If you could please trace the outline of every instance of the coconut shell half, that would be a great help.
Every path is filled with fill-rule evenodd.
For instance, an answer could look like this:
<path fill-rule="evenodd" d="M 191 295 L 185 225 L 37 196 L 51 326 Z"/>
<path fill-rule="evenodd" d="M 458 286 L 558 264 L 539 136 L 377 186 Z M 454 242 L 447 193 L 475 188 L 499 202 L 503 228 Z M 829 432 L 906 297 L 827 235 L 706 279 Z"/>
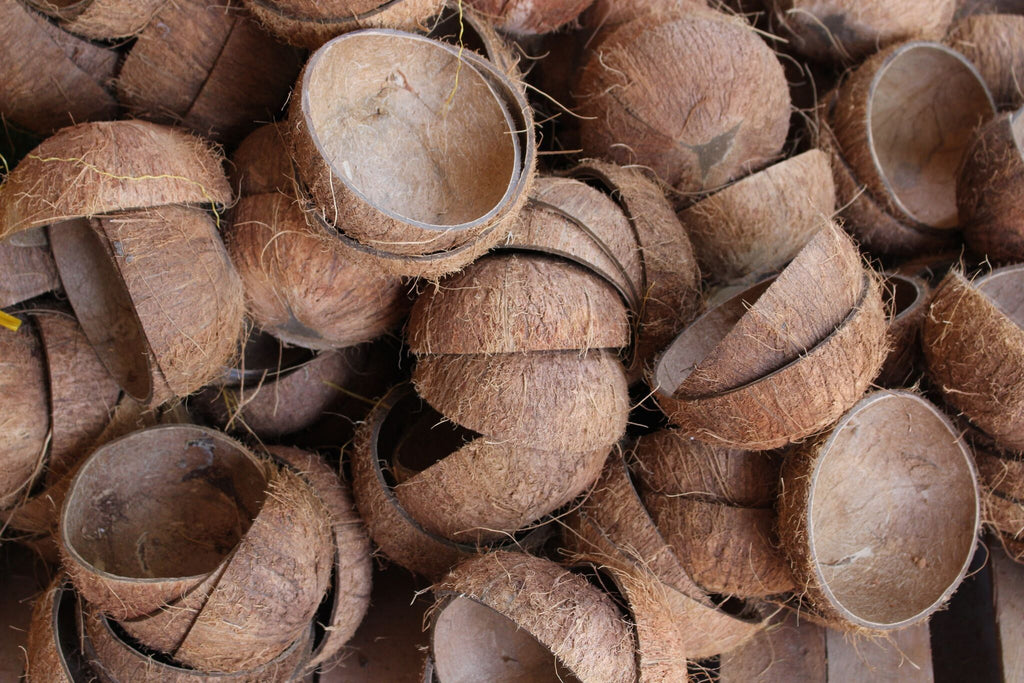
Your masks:
<path fill-rule="evenodd" d="M 61 282 L 48 247 L 48 242 L 41 246 L 17 246 L 10 240 L 0 241 L 0 308 L 5 308 L 48 292 L 61 289 Z"/>
<path fill-rule="evenodd" d="M 548 0 L 541 2 L 530 0 L 469 0 L 469 4 L 498 29 L 516 35 L 534 35 L 552 32 L 574 21 L 592 0 Z"/>
<path fill-rule="evenodd" d="M 167 0 L 26 0 L 32 5 L 60 22 L 63 27 L 71 32 L 96 41 L 101 41 L 119 38 L 128 38 L 137 34 L 146 26 L 157 11 L 166 4 Z"/>
<path fill-rule="evenodd" d="M 877 384 L 887 387 L 907 386 L 921 374 L 922 358 L 920 342 L 920 330 L 931 299 L 931 288 L 922 278 L 886 272 L 883 287 L 883 293 L 889 312 L 888 344 L 890 351 L 876 380 Z"/>
<path fill-rule="evenodd" d="M 787 555 L 812 610 L 834 627 L 845 630 L 890 630 L 920 622 L 945 602 L 962 580 L 973 555 L 979 521 L 979 505 L 974 461 L 948 419 L 934 406 L 913 393 L 881 391 L 869 395 L 852 408 L 826 435 L 789 456 L 784 466 L 779 511 L 780 531 Z"/>
<path fill-rule="evenodd" d="M 985 13 L 967 17 L 956 22 L 951 28 L 945 42 L 965 56 L 978 70 L 990 90 L 999 109 L 1015 109 L 1024 104 L 1024 90 L 1020 75 L 1024 72 L 1024 52 L 1021 48 L 1021 42 L 1024 37 L 1024 17 L 1012 14 Z"/>
<path fill-rule="evenodd" d="M 66 575 L 58 575 L 44 592 L 38 596 L 33 607 L 32 617 L 28 632 L 26 647 L 27 666 L 25 673 L 27 681 L 45 681 L 55 683 L 76 683 L 82 680 L 89 680 L 95 675 L 81 647 L 77 625 L 77 597 Z"/>
<path fill-rule="evenodd" d="M 14 506 L 29 496 L 32 483 L 43 471 L 44 461 L 50 440 L 49 395 L 47 387 L 46 366 L 43 347 L 35 327 L 31 324 L 23 324 L 18 332 L 0 329 L 0 412 L 5 435 L 0 451 L 0 510 Z"/>

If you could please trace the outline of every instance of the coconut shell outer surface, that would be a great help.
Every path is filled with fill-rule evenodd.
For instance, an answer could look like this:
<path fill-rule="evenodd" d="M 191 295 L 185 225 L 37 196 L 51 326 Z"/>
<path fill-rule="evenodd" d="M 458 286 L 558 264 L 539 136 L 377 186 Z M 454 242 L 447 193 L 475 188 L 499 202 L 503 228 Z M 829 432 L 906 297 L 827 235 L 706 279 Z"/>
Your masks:
<path fill-rule="evenodd" d="M 37 597 L 33 606 L 32 615 L 26 642 L 26 656 L 27 664 L 25 672 L 26 680 L 31 682 L 44 681 L 58 683 L 74 683 L 75 674 L 69 661 L 68 654 L 62 645 L 73 640 L 75 634 L 64 633 L 64 620 L 59 619 L 61 606 L 71 589 L 65 576 L 58 576 L 43 593 Z"/>
<path fill-rule="evenodd" d="M 18 247 L 9 240 L 0 241 L 0 308 L 8 307 L 42 294 L 61 289 L 61 284 L 54 262 L 47 245 Z"/>
<path fill-rule="evenodd" d="M 921 374 L 923 361 L 920 342 L 920 331 L 930 303 L 931 289 L 923 279 L 890 272 L 884 274 L 885 279 L 883 292 L 888 304 L 889 312 L 888 343 L 890 350 L 875 382 L 881 386 L 892 387 L 906 386 Z"/>
<path fill-rule="evenodd" d="M 1000 114 L 979 129 L 965 155 L 957 183 L 957 203 L 962 222 L 965 240 L 972 251 L 980 257 L 996 263 L 1024 261 L 1024 206 L 1019 199 L 1024 188 L 1024 153 L 1021 142 L 1024 131 L 1024 115 L 1019 111 L 1011 114 Z M 1023 23 L 1024 17 L 1014 17 Z"/>
<path fill-rule="evenodd" d="M 1021 42 L 1024 38 L 1024 17 L 1012 14 L 990 14 L 986 13 L 962 18 L 952 26 L 945 40 L 946 43 L 964 55 L 976 67 L 986 83 L 999 109 L 1015 109 L 1024 104 L 1024 89 L 1021 82 L 1024 71 L 1024 52 L 1021 48 Z"/>
<path fill-rule="evenodd" d="M 439 640 L 453 637 L 452 633 L 444 634 L 444 611 L 460 599 L 468 599 L 499 614 L 533 637 L 553 654 L 565 668 L 583 683 L 598 682 L 616 683 L 636 680 L 633 637 L 612 601 L 584 579 L 547 560 L 520 553 L 497 551 L 463 562 L 433 588 L 441 605 L 437 607 L 433 621 L 433 647 L 438 674 L 443 680 L 445 664 L 438 656 Z M 453 653 L 449 644 L 446 648 L 454 657 L 482 654 L 459 648 Z M 483 652 L 484 657 L 494 656 Z"/>
<path fill-rule="evenodd" d="M 78 2 L 68 2 L 64 0 L 29 0 L 29 3 L 59 21 L 62 26 L 71 32 L 96 41 L 101 41 L 134 36 L 144 29 L 158 10 L 165 4 L 168 0 L 85 0 Z"/>
<path fill-rule="evenodd" d="M 43 142 L 13 169 L 0 189 L 0 239 L 15 232 L 68 219 L 109 213 L 122 210 L 180 204 L 193 204 L 213 209 L 231 202 L 231 190 L 222 170 L 220 155 L 206 143 L 179 130 L 142 121 L 118 121 L 81 124 L 63 129 Z"/>
<path fill-rule="evenodd" d="M 16 505 L 20 499 L 28 497 L 31 484 L 42 469 L 50 432 L 49 402 L 44 351 L 37 332 L 32 324 L 24 324 L 17 333 L 5 329 L 0 337 L 0 396 L 4 397 L 0 420 L 6 435 L 0 454 L 0 510 Z"/>
<path fill-rule="evenodd" d="M 742 19 L 707 11 L 679 14 L 652 21 L 638 20 L 616 28 L 596 45 L 576 88 L 582 118 L 580 125 L 584 155 L 600 157 L 625 165 L 644 165 L 682 194 L 713 189 L 768 163 L 781 149 L 789 127 L 790 99 L 783 70 L 775 55 Z M 664 54 L 673 54 L 679 57 L 666 64 Z M 757 89 L 744 86 L 750 83 L 759 83 Z"/>
<path fill-rule="evenodd" d="M 295 189 L 294 168 L 285 138 L 286 130 L 282 123 L 273 123 L 259 127 L 242 140 L 231 156 L 228 167 L 231 187 L 235 194 L 240 198 L 267 193 L 293 194 Z"/>
<path fill-rule="evenodd" d="M 516 35 L 532 35 L 552 32 L 573 22 L 590 3 L 590 0 L 551 0 L 537 3 L 533 0 L 515 0 L 508 2 L 501 0 L 469 0 L 469 4 L 487 20 L 493 23 L 497 29 Z"/>

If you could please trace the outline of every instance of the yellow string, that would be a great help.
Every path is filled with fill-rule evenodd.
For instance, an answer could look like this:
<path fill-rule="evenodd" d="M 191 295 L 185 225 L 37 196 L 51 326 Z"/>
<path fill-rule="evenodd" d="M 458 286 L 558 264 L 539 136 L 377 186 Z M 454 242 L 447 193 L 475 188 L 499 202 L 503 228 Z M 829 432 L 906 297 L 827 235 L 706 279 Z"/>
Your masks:
<path fill-rule="evenodd" d="M 2 311 L 0 311 L 0 326 L 1 326 L 11 331 L 17 332 L 20 328 L 22 322 L 21 320 Z"/>
<path fill-rule="evenodd" d="M 465 47 L 463 42 L 464 28 L 463 0 L 459 0 L 457 4 L 458 10 L 459 25 L 458 40 L 458 62 L 453 87 L 445 102 L 444 108 L 447 112 L 454 100 L 459 83 L 459 79 L 462 68 L 463 60 L 463 55 Z"/>

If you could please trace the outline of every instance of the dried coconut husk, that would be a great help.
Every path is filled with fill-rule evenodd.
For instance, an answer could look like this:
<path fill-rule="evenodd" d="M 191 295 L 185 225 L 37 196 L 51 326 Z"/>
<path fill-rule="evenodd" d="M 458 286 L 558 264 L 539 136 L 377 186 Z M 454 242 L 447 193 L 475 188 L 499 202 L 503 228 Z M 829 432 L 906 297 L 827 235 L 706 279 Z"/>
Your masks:
<path fill-rule="evenodd" d="M 1004 448 L 1024 451 L 1024 347 L 1024 285 L 1024 266 L 1009 266 L 997 270 L 971 283 L 955 270 L 948 274 L 936 290 L 922 329 L 922 342 L 928 373 L 947 401 Z"/>
<path fill-rule="evenodd" d="M 549 561 L 519 553 L 498 551 L 465 561 L 433 588 L 437 601 L 431 616 L 431 647 L 437 679 L 443 682 L 467 680 L 559 681 L 570 675 L 583 683 L 600 681 L 610 683 L 636 680 L 633 636 L 611 599 L 582 578 Z"/>
<path fill-rule="evenodd" d="M 973 554 L 979 521 L 977 482 L 972 458 L 950 422 L 938 409 L 914 393 L 882 391 L 867 395 L 844 416 L 833 429 L 789 456 L 783 470 L 779 507 L 780 535 L 808 609 L 833 627 L 843 630 L 891 630 L 921 621 L 946 601 L 964 577 Z"/>
<path fill-rule="evenodd" d="M 1024 17 L 1011 14 L 981 14 L 960 19 L 951 28 L 944 42 L 962 54 L 976 67 L 990 90 L 999 109 L 1015 109 L 1024 104 L 1024 51 L 1020 46 L 1024 36 Z"/>
<path fill-rule="evenodd" d="M 215 209 L 231 202 L 231 190 L 222 170 L 220 157 L 208 144 L 179 130 L 142 121 L 118 121 L 81 124 L 63 129 L 43 142 L 13 169 L 0 189 L 0 239 L 19 231 L 69 219 L 131 209 L 180 204 L 193 204 Z"/>
<path fill-rule="evenodd" d="M 1024 208 L 1019 199 L 1024 187 L 1024 109 L 1013 113 L 999 115 L 976 131 L 963 160 L 956 186 L 956 199 L 966 241 L 971 250 L 984 260 L 999 263 L 1024 261 Z M 1024 17 L 1015 17 L 1023 23 Z"/>
<path fill-rule="evenodd" d="M 624 348 L 629 345 L 631 332 L 625 305 L 612 285 L 573 263 L 540 254 L 513 254 L 487 255 L 460 272 L 430 287 L 416 299 L 408 324 L 408 344 L 414 354 L 498 354 L 527 352 Z"/>
<path fill-rule="evenodd" d="M 886 387 L 896 387 L 905 386 L 921 373 L 921 361 L 920 330 L 931 299 L 930 286 L 921 278 L 889 272 L 884 274 L 883 295 L 889 312 L 888 343 L 890 351 L 874 383 Z"/>
<path fill-rule="evenodd" d="M 878 372 L 886 355 L 886 318 L 879 284 L 874 276 L 865 272 L 861 300 L 829 336 L 798 359 L 752 382 L 722 393 L 689 398 L 674 392 L 679 383 L 679 363 L 670 362 L 677 352 L 672 346 L 662 357 L 650 378 L 656 399 L 671 421 L 680 427 L 683 434 L 705 441 L 752 450 L 767 450 L 806 438 L 832 423 L 859 399 Z M 701 327 L 691 326 L 678 337 L 673 346 L 687 345 Z M 702 320 L 713 320 L 706 315 Z"/>
<path fill-rule="evenodd" d="M 522 78 L 518 66 L 520 59 L 521 49 L 515 42 L 499 33 L 489 21 L 467 3 L 456 0 L 447 0 L 438 14 L 426 22 L 429 37 L 473 50 L 492 63 L 516 82 Z"/>
<path fill-rule="evenodd" d="M 976 126 L 995 112 L 992 97 L 976 69 L 963 56 L 942 44 L 916 41 L 891 47 L 869 58 L 840 85 L 829 121 L 839 150 L 857 180 L 882 209 L 903 222 L 938 229 L 952 229 L 958 225 L 955 191 L 957 170 Z"/>
<path fill-rule="evenodd" d="M 623 24 L 642 19 L 649 15 L 679 14 L 691 11 L 707 10 L 710 4 L 705 0 L 649 0 L 643 3 L 625 3 L 614 0 L 596 0 L 581 16 L 581 23 L 592 35 L 600 31 L 608 32 Z"/>
<path fill-rule="evenodd" d="M 294 168 L 284 136 L 286 132 L 283 124 L 279 122 L 260 126 L 242 140 L 229 159 L 229 176 L 232 189 L 239 198 L 268 193 L 293 194 L 295 189 Z"/>
<path fill-rule="evenodd" d="M 0 510 L 15 506 L 21 498 L 27 498 L 33 482 L 42 473 L 44 460 L 50 440 L 49 395 L 47 385 L 45 355 L 37 331 L 31 323 L 23 323 L 19 331 L 0 330 L 0 396 L 3 400 L 0 421 L 5 435 L 0 453 Z"/>
<path fill-rule="evenodd" d="M 768 163 L 782 148 L 790 122 L 790 97 L 783 70 L 774 53 L 743 19 L 709 11 L 694 11 L 662 17 L 647 17 L 619 26 L 600 40 L 583 70 L 576 88 L 583 153 L 623 164 L 637 164 L 650 168 L 657 176 L 681 193 L 709 191 Z M 666 63 L 666 53 L 677 57 Z"/>
<path fill-rule="evenodd" d="M 108 82 L 116 73 L 118 54 L 112 49 L 91 43 L 69 34 L 19 2 L 9 1 L 0 8 L 0 95 L 5 119 L 24 129 L 43 135 L 78 121 L 113 119 L 117 113 L 117 104 L 108 88 Z"/>
<path fill-rule="evenodd" d="M 446 0 L 244 0 L 244 4 L 261 23 L 271 32 L 287 43 L 312 50 L 316 50 L 331 39 L 341 34 L 361 29 L 378 28 L 397 29 L 412 31 L 424 28 L 430 18 L 439 12 Z"/>
<path fill-rule="evenodd" d="M 575 453 L 592 451 L 615 443 L 623 435 L 630 406 L 625 373 L 617 357 L 609 351 L 596 350 L 581 356 L 579 352 L 539 352 L 527 354 L 419 356 L 412 379 L 420 396 L 449 420 L 484 435 L 491 441 L 506 442 L 523 447 Z"/>
<path fill-rule="evenodd" d="M 780 460 L 776 455 L 727 448 L 714 444 L 707 444 L 685 436 L 673 429 L 667 429 L 643 436 L 633 450 L 634 471 L 646 489 L 659 494 L 717 501 L 740 507 L 766 507 L 771 505 L 777 496 Z"/>
<path fill-rule="evenodd" d="M 165 4 L 138 37 L 123 63 L 116 82 L 118 99 L 132 115 L 161 123 L 183 125 L 208 138 L 230 144 L 237 142 L 256 126 L 255 121 L 271 119 L 282 107 L 301 67 L 302 59 L 298 50 L 267 39 L 266 34 L 237 7 L 211 4 L 197 0 L 175 0 Z"/>
<path fill-rule="evenodd" d="M 467 0 L 467 3 L 498 29 L 516 35 L 535 35 L 553 32 L 575 21 L 592 0 L 545 0 L 538 2 L 531 0 Z"/>
<path fill-rule="evenodd" d="M 1012 499 L 1024 500 L 1024 461 L 1009 457 L 1001 457 L 994 452 L 975 448 L 974 454 L 977 467 L 979 480 L 981 484 Z"/>
<path fill-rule="evenodd" d="M 0 299 L 0 308 L 9 307 L 45 293 L 61 289 L 61 284 L 48 244 L 40 246 L 17 246 L 10 240 L 0 241 Z"/>
<path fill-rule="evenodd" d="M 46 590 L 36 599 L 28 632 L 26 648 L 27 667 L 25 672 L 26 680 L 33 683 L 37 681 L 51 683 L 76 683 L 83 680 L 91 680 L 94 674 L 82 651 L 76 622 L 77 602 L 73 589 L 65 574 L 57 576 Z"/>
<path fill-rule="evenodd" d="M 719 672 L 719 683 L 789 683 L 796 680 L 805 683 L 826 683 L 828 679 L 828 662 L 826 640 L 826 631 L 822 626 L 803 619 L 797 613 L 786 610 L 775 616 L 767 626 L 753 637 L 750 641 L 721 657 Z"/>
<path fill-rule="evenodd" d="M 93 220 L 77 219 L 51 226 L 50 234 L 53 253 L 69 299 L 86 334 L 111 375 L 133 398 L 156 405 L 174 396 L 186 396 L 215 379 L 236 351 L 241 332 L 244 303 L 241 283 L 228 258 L 212 218 L 200 209 L 182 206 L 165 207 L 115 214 Z"/>
<path fill-rule="evenodd" d="M 831 217 L 835 207 L 835 189 L 827 155 L 819 150 L 811 150 L 780 162 L 745 178 L 679 212 L 679 219 L 686 229 L 705 279 L 718 282 L 753 280 L 767 273 L 778 270 L 795 257 Z"/>
<path fill-rule="evenodd" d="M 73 33 L 98 41 L 131 37 L 141 32 L 160 8 L 166 4 L 168 0 L 26 0 L 29 4 L 59 21 L 62 27 Z"/>

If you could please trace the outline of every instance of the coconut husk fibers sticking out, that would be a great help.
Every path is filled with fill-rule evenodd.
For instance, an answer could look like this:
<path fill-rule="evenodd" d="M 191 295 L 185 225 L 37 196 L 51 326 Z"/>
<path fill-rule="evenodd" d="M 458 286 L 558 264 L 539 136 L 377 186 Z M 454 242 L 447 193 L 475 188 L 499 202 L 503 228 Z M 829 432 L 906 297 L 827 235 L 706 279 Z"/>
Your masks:
<path fill-rule="evenodd" d="M 12 507 L 22 498 L 27 498 L 32 481 L 41 473 L 50 437 L 50 423 L 45 360 L 42 344 L 36 330 L 31 323 L 25 323 L 17 333 L 5 329 L 0 336 L 0 394 L 3 398 L 0 422 L 3 426 L 5 435 L 0 466 L 0 509 Z"/>
<path fill-rule="evenodd" d="M 61 282 L 47 244 L 39 246 L 17 246 L 10 240 L 0 241 L 0 304 L 0 308 L 9 307 L 48 292 L 61 289 Z"/>
<path fill-rule="evenodd" d="M 534 35 L 552 32 L 574 21 L 589 4 L 591 0 L 547 0 L 540 2 L 529 0 L 467 0 L 469 4 L 498 29 L 516 35 Z"/>
<path fill-rule="evenodd" d="M 244 304 L 241 283 L 229 260 L 212 218 L 200 209 L 180 205 L 111 215 L 90 221 L 81 218 L 50 227 L 51 247 L 69 299 L 85 332 L 109 372 L 129 394 L 140 401 L 158 404 L 174 396 L 186 396 L 215 379 L 236 351 L 242 328 Z"/>
<path fill-rule="evenodd" d="M 1021 82 L 1021 75 L 1024 71 L 1024 51 L 1020 46 L 1024 36 L 1024 17 L 1011 14 L 981 14 L 959 20 L 951 28 L 945 42 L 965 56 L 978 70 L 990 90 L 999 109 L 1015 109 L 1024 104 L 1024 93 Z"/>
<path fill-rule="evenodd" d="M 971 283 L 956 271 L 949 273 L 936 290 L 922 329 L 922 341 L 928 372 L 947 401 L 1004 448 L 1019 451 L 1024 449 L 1024 345 L 1024 266 L 1007 266 Z"/>
<path fill-rule="evenodd" d="M 244 0 L 244 4 L 269 31 L 288 43 L 299 47 L 315 50 L 338 35 L 359 29 L 378 28 L 399 29 L 407 31 L 422 29 L 429 18 L 437 14 L 445 4 L 445 0 L 330 0 L 325 2 L 318 0 Z"/>
<path fill-rule="evenodd" d="M 1022 559 L 1021 535 L 1024 528 L 1024 466 L 1021 461 L 984 450 L 974 445 L 974 456 L 978 471 L 984 516 L 984 523 L 994 531 L 1008 555 L 1018 562 Z"/>
<path fill-rule="evenodd" d="M 267 193 L 295 194 L 294 168 L 285 139 L 286 129 L 282 123 L 272 123 L 259 127 L 244 138 L 231 156 L 228 167 L 231 188 L 239 198 Z"/>
<path fill-rule="evenodd" d="M 876 380 L 877 385 L 894 388 L 907 385 L 920 375 L 922 358 L 920 342 L 920 330 L 931 299 L 931 289 L 923 279 L 891 272 L 884 273 L 883 293 L 889 314 L 888 344 L 890 351 Z"/>
<path fill-rule="evenodd" d="M 883 210 L 903 221 L 939 229 L 954 229 L 959 223 L 955 197 L 956 174 L 975 127 L 995 112 L 991 95 L 975 68 L 962 55 L 939 43 L 911 42 L 889 48 L 869 58 L 840 85 L 830 122 L 839 150 L 857 179 Z"/>
<path fill-rule="evenodd" d="M 231 203 L 231 190 L 222 170 L 220 156 L 205 142 L 179 130 L 142 121 L 119 121 L 82 124 L 63 129 L 39 145 L 13 169 L 0 189 L 0 239 L 19 231 L 74 218 L 174 204 L 190 204 L 214 209 Z"/>
<path fill-rule="evenodd" d="M 601 31 L 608 32 L 621 25 L 650 16 L 656 17 L 702 10 L 708 11 L 708 3 L 704 0 L 650 0 L 644 3 L 624 3 L 613 0 L 596 0 L 581 14 L 581 23 L 585 29 L 594 33 Z"/>
<path fill-rule="evenodd" d="M 705 279 L 718 282 L 750 280 L 784 267 L 833 215 L 835 204 L 835 188 L 827 154 L 819 150 L 811 150 L 780 162 L 747 177 L 679 212 L 679 220 L 686 228 Z"/>
<path fill-rule="evenodd" d="M 549 561 L 519 553 L 498 551 L 463 562 L 433 589 L 438 602 L 432 615 L 431 647 L 438 678 L 443 681 L 474 680 L 518 680 L 559 681 L 569 674 L 583 683 L 635 681 L 634 638 L 611 600 L 584 579 Z"/>
<path fill-rule="evenodd" d="M 0 97 L 5 119 L 24 129 L 40 134 L 46 134 L 78 121 L 110 119 L 117 115 L 117 104 L 106 83 L 116 74 L 118 55 L 114 50 L 85 41 L 67 33 L 21 3 L 5 1 L 0 9 Z"/>
<path fill-rule="evenodd" d="M 1024 109 L 1010 114 L 1000 114 L 977 130 L 963 160 L 957 183 L 957 203 L 966 242 L 973 252 L 986 260 L 999 263 L 1024 261 L 1024 207 L 1019 199 L 1024 188 Z M 1015 17 L 1023 22 L 1024 17 Z"/>
<path fill-rule="evenodd" d="M 720 661 L 719 680 L 723 683 L 747 683 L 751 681 L 762 683 L 783 683 L 789 681 L 803 681 L 807 683 L 825 683 L 828 679 L 826 630 L 821 626 L 803 619 L 797 613 L 786 610 L 773 617 L 770 624 L 752 638 L 749 642 L 722 656 Z"/>
<path fill-rule="evenodd" d="M 948 419 L 932 405 L 914 393 L 881 391 L 869 395 L 852 408 L 831 431 L 789 456 L 783 470 L 779 513 L 780 535 L 810 610 L 836 628 L 847 630 L 886 630 L 904 627 L 924 619 L 946 601 L 962 580 L 973 554 L 979 521 L 979 504 L 973 459 Z"/>
<path fill-rule="evenodd" d="M 470 7 L 468 3 L 445 2 L 443 7 L 435 17 L 431 17 L 426 23 L 429 37 L 473 50 L 492 63 L 513 80 L 519 82 L 522 77 L 518 67 L 521 51 L 513 40 L 502 35 L 481 15 Z"/>
<path fill-rule="evenodd" d="M 80 680 L 86 680 L 94 674 L 80 648 L 76 620 L 76 597 L 67 576 L 60 573 L 35 601 L 26 644 L 26 678 L 30 681 L 51 681 L 55 683 L 73 683 Z"/>
<path fill-rule="evenodd" d="M 829 336 L 796 360 L 749 383 L 721 393 L 698 397 L 686 397 L 674 392 L 686 364 L 673 361 L 690 342 L 691 335 L 703 335 L 704 325 L 711 325 L 727 308 L 741 306 L 743 299 L 742 293 L 714 310 L 682 333 L 662 357 L 651 376 L 656 399 L 671 421 L 680 427 L 683 434 L 709 442 L 752 450 L 767 450 L 803 439 L 828 426 L 859 399 L 879 370 L 887 353 L 885 336 L 887 325 L 879 284 L 874 276 L 865 272 L 861 300 Z"/>
<path fill-rule="evenodd" d="M 168 0 L 27 0 L 29 4 L 59 21 L 60 25 L 67 30 L 90 39 L 99 41 L 131 37 L 141 32 L 160 8 L 166 4 Z"/>
<path fill-rule="evenodd" d="M 774 53 L 741 18 L 708 11 L 701 11 L 637 20 L 615 29 L 597 43 L 577 85 L 583 151 L 586 155 L 606 158 L 622 165 L 642 164 L 682 194 L 714 189 L 769 162 L 782 148 L 790 122 L 790 97 L 783 70 Z M 666 54 L 677 55 L 669 63 L 663 59 Z"/>

